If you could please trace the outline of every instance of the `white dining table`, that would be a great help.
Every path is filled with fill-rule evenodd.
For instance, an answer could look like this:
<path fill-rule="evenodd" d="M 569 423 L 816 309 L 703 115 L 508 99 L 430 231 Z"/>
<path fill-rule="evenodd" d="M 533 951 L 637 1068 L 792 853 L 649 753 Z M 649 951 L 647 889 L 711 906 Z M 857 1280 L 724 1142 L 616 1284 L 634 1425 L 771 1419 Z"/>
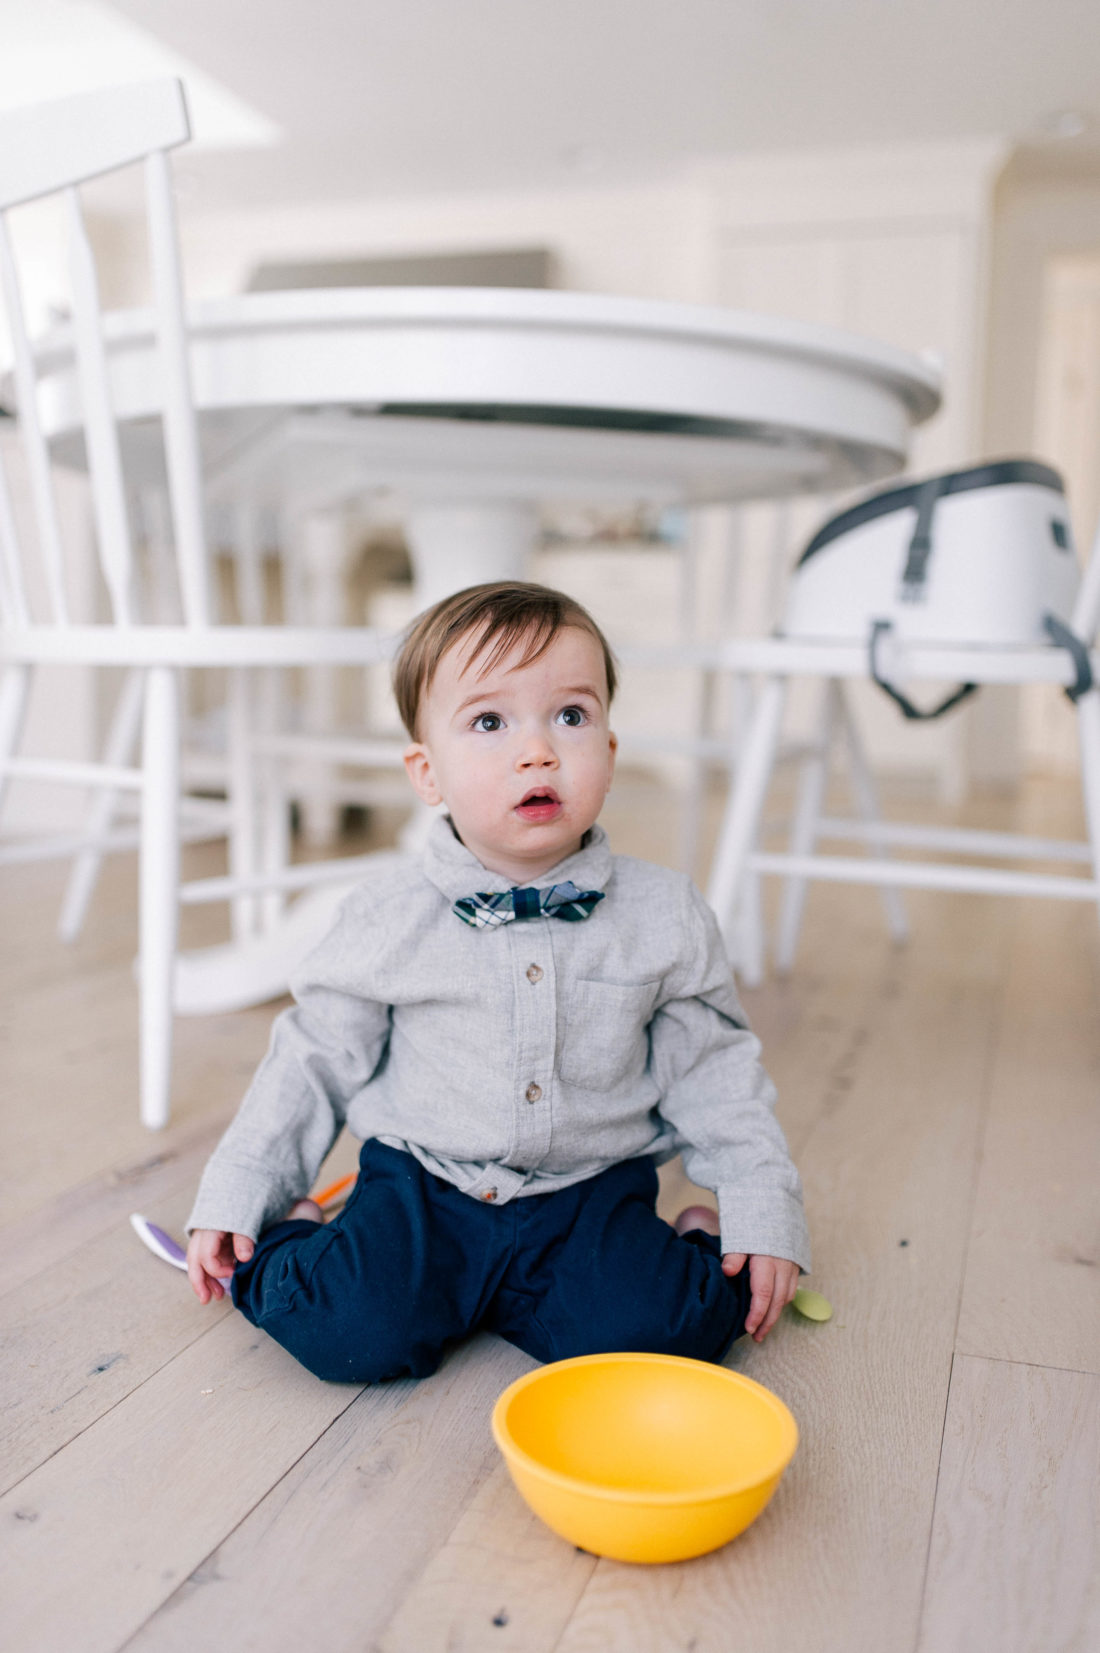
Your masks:
<path fill-rule="evenodd" d="M 714 307 L 543 290 L 378 288 L 255 293 L 194 304 L 189 311 L 192 377 L 209 498 L 308 510 L 383 490 L 401 501 L 420 606 L 481 579 L 521 577 L 536 533 L 538 506 L 550 503 L 689 505 L 780 498 L 874 482 L 904 466 L 913 429 L 941 404 L 940 374 L 932 363 L 894 347 L 819 325 Z M 109 313 L 105 323 L 112 398 L 132 472 L 157 466 L 159 385 L 156 344 L 147 312 Z M 57 458 L 79 463 L 79 400 L 70 335 L 62 329 L 38 351 L 42 418 Z"/>
<path fill-rule="evenodd" d="M 905 465 L 913 428 L 934 414 L 942 397 L 937 366 L 886 344 L 816 325 L 720 308 L 566 292 L 424 288 L 271 291 L 197 303 L 188 308 L 191 371 L 207 498 L 309 517 L 378 491 L 399 501 L 412 560 L 417 608 L 479 581 L 525 577 L 541 507 L 554 504 L 689 506 L 793 497 L 875 482 Z M 282 990 L 288 969 L 327 919 L 337 892 L 318 890 L 295 902 L 277 933 L 178 959 L 177 1009 L 206 1011 L 255 1002 Z M 130 479 L 157 486 L 161 462 L 157 344 L 148 312 L 109 312 L 104 322 L 111 396 Z M 83 465 L 80 406 L 71 332 L 62 327 L 39 343 L 40 418 L 57 460 Z M 327 569 L 330 584 L 341 579 L 338 555 Z"/>

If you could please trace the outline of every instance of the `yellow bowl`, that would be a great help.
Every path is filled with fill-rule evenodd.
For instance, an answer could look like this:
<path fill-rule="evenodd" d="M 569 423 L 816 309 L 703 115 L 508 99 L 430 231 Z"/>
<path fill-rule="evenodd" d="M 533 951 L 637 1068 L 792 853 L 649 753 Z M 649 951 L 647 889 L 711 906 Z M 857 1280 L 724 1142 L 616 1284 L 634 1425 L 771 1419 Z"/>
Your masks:
<path fill-rule="evenodd" d="M 589 1552 L 619 1560 L 652 1563 L 686 1559 L 717 1548 L 745 1529 L 768 1503 L 798 1444 L 797 1424 L 784 1403 L 760 1384 L 728 1369 L 684 1358 L 640 1353 L 608 1353 L 551 1363 L 514 1382 L 498 1399 L 492 1417 L 493 1433 L 517 1488 L 534 1512 L 557 1534 Z"/>

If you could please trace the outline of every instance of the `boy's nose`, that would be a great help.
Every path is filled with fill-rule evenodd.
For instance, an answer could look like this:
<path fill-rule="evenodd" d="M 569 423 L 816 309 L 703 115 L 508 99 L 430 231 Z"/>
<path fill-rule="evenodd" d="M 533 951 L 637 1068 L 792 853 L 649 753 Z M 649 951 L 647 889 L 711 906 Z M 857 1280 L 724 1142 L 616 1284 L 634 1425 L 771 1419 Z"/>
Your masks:
<path fill-rule="evenodd" d="M 556 767 L 558 762 L 554 749 L 547 736 L 540 731 L 530 733 L 521 744 L 518 760 L 518 767 Z"/>

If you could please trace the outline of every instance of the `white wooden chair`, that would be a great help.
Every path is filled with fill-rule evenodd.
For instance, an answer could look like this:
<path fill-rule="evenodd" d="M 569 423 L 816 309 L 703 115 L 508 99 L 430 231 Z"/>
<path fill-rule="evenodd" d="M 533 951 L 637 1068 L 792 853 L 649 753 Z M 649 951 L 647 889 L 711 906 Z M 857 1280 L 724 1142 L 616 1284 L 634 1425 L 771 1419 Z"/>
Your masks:
<path fill-rule="evenodd" d="M 371 490 L 361 457 L 349 437 L 363 421 L 342 414 L 306 419 L 290 415 L 206 476 L 207 497 L 218 516 L 220 549 L 230 562 L 238 614 L 251 623 L 263 616 L 265 562 L 278 569 L 276 608 L 319 626 L 367 624 L 364 608 L 353 603 L 353 563 Z M 262 747 L 272 784 L 265 788 L 264 812 L 269 834 L 287 819 L 293 801 L 308 843 L 327 848 L 335 843 L 341 805 L 412 805 L 401 756 L 406 741 L 375 734 L 369 672 L 341 685 L 337 671 L 319 668 L 303 673 L 296 684 L 267 680 L 261 692 L 266 703 Z"/>
<path fill-rule="evenodd" d="M 12 345 L 11 380 L 33 504 L 33 533 L 20 535 L 2 469 L 0 473 L 0 792 L 13 778 L 30 777 L 91 789 L 93 800 L 85 831 L 47 845 L 0 841 L 0 862 L 39 858 L 50 848 L 77 861 L 62 923 L 69 932 L 76 928 L 100 853 L 132 841 L 114 827 L 116 793 L 135 796 L 139 808 L 140 1076 L 141 1118 L 153 1128 L 168 1120 L 179 902 L 251 901 L 263 890 L 285 890 L 354 877 L 353 861 L 290 868 L 280 847 L 265 857 L 258 846 L 249 695 L 256 668 L 373 663 L 388 656 L 390 640 L 367 628 L 218 624 L 214 620 L 204 523 L 197 428 L 190 390 L 187 338 L 168 152 L 190 136 L 183 88 L 173 80 L 90 94 L 0 116 L 0 289 Z M 171 531 L 170 559 L 182 622 L 163 624 L 143 594 L 106 353 L 95 263 L 83 216 L 79 185 L 138 161 L 144 166 L 150 255 L 162 383 L 162 438 Z M 63 546 L 48 450 L 39 416 L 36 360 L 10 224 L 12 209 L 53 194 L 61 198 L 67 220 L 72 321 L 95 530 L 95 549 L 108 617 L 88 623 L 71 612 L 66 563 L 80 552 Z M 185 884 L 180 883 L 180 843 L 194 809 L 181 800 L 179 682 L 181 671 L 228 668 L 235 713 L 229 784 L 230 876 Z M 60 762 L 19 750 L 33 675 L 57 664 L 124 669 L 124 688 L 99 762 Z M 135 764 L 128 757 L 140 724 L 142 754 Z"/>
<path fill-rule="evenodd" d="M 707 892 L 731 945 L 736 945 L 736 913 L 757 875 L 779 875 L 786 879 L 775 957 L 780 972 L 792 967 L 807 880 L 819 879 L 881 886 L 894 935 L 904 939 L 907 923 L 896 892 L 907 887 L 1100 901 L 1100 659 L 1095 652 L 1100 610 L 1100 532 L 1069 609 L 1064 578 L 1058 595 L 1070 621 L 1044 626 L 1043 591 L 1036 589 L 1035 640 L 1002 645 L 938 639 L 933 634 L 905 642 L 884 632 L 875 671 L 881 686 L 910 707 L 921 686 L 956 681 L 965 686 L 1053 683 L 1064 687 L 1077 715 L 1086 840 L 1067 842 L 958 828 L 936 828 L 879 819 L 871 776 L 855 740 L 845 684 L 872 676 L 867 643 L 779 635 L 729 641 L 718 653 L 725 671 L 757 679 L 758 687 L 726 802 Z M 818 678 L 824 685 L 820 738 L 802 772 L 788 848 L 780 853 L 759 847 L 762 812 L 775 764 L 786 696 L 792 678 Z M 849 749 L 848 772 L 860 819 L 830 818 L 823 813 L 830 754 L 838 735 Z M 997 864 L 1012 858 L 1085 865 L 1087 874 L 1026 872 Z M 914 849 L 973 857 L 977 865 L 893 858 L 893 849 Z M 861 841 L 869 853 L 860 857 L 817 852 L 821 839 Z M 1063 524 L 1049 523 L 1060 545 L 1065 541 Z M 1027 461 L 1013 463 L 1034 471 L 1040 468 Z M 910 515 L 920 518 L 919 499 Z"/>

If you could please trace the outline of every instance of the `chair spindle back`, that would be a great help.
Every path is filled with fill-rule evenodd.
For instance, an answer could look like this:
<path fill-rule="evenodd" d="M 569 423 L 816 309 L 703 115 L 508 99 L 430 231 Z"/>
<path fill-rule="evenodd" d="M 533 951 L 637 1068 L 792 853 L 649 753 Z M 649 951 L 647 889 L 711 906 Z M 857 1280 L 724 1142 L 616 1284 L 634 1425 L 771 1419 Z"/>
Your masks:
<path fill-rule="evenodd" d="M 160 370 L 164 452 L 177 575 L 185 623 L 204 626 L 210 616 L 198 441 L 191 392 L 180 261 L 167 150 L 188 140 L 190 133 L 182 86 L 176 80 L 88 94 L 0 116 L 0 291 L 8 318 L 13 354 L 12 373 L 50 624 L 69 624 L 61 531 L 51 479 L 50 455 L 39 412 L 36 361 L 7 216 L 11 208 L 50 194 L 63 197 L 72 313 L 71 332 L 99 558 L 114 624 L 138 624 L 134 548 L 118 427 L 113 408 L 98 277 L 79 192 L 81 182 L 142 161 Z M 0 473 L 0 613 L 8 625 L 31 624 L 25 574 L 21 569 L 9 489 Z"/>

